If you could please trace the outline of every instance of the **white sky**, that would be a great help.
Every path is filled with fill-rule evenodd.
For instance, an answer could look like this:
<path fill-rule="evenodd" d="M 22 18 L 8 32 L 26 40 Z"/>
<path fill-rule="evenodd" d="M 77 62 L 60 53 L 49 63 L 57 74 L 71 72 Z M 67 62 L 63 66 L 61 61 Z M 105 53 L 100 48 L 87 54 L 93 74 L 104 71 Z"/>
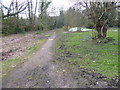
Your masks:
<path fill-rule="evenodd" d="M 46 0 L 48 1 L 52 1 L 52 2 L 49 7 L 48 9 L 49 15 L 54 16 L 55 15 L 59 15 L 59 10 L 62 9 L 66 11 L 69 7 L 73 5 L 77 0 Z M 3 5 L 8 6 L 9 6 L 9 5 L 12 0 L 0 0 Z M 17 0 L 20 2 L 26 1 L 28 0 Z M 26 15 L 22 14 L 23 17 L 26 17 Z M 102 0 L 105 1 L 112 1 L 110 0 Z M 85 1 L 83 0 L 78 0 L 81 1 Z M 98 1 L 99 1 L 101 0 L 96 0 Z M 37 0 L 32 0 L 35 1 Z M 95 0 L 91 0 L 94 1 L 95 1 Z M 111 0 L 114 1 L 116 0 Z M 39 1 L 40 0 L 38 0 L 38 1 Z"/>
<path fill-rule="evenodd" d="M 52 1 L 52 2 L 50 6 L 50 8 L 52 7 L 53 9 L 53 7 L 57 9 L 56 11 L 58 11 L 58 9 L 62 9 L 66 10 L 71 6 L 74 4 L 71 2 L 73 0 L 49 0 L 47 1 Z M 3 5 L 8 6 L 12 0 L 1 0 L 1 2 Z M 20 2 L 27 1 L 25 0 L 17 0 Z M 34 1 L 36 0 L 32 0 Z M 51 11 L 52 11 L 53 10 L 51 10 Z M 50 10 L 50 9 L 49 9 L 49 10 Z"/>
<path fill-rule="evenodd" d="M 61 7 L 67 8 L 72 4 L 71 1 L 72 0 L 49 0 L 47 1 L 52 1 L 52 5 L 58 7 L 63 6 Z M 9 5 L 12 0 L 0 0 L 2 4 L 3 3 L 5 5 Z M 27 0 L 18 0 L 20 2 L 25 1 Z M 32 0 L 34 1 L 36 0 Z"/>
<path fill-rule="evenodd" d="M 61 9 L 66 11 L 66 10 L 70 9 L 68 8 L 74 4 L 69 0 L 51 0 L 52 2 L 49 9 L 48 10 L 53 14 L 58 14 L 59 13 L 59 9 L 60 11 Z M 55 9 L 56 10 L 53 9 L 54 7 Z"/>
<path fill-rule="evenodd" d="M 73 4 L 69 1 L 71 0 L 52 0 L 52 5 L 56 7 L 64 7 L 62 8 L 66 10 Z"/>
<path fill-rule="evenodd" d="M 48 0 L 53 2 L 51 3 L 48 10 L 51 14 L 51 16 L 54 15 L 58 15 L 59 13 L 59 9 L 62 9 L 66 11 L 69 7 L 73 5 L 73 2 L 70 2 L 75 0 L 73 0 Z M 1 0 L 1 3 L 6 6 L 8 6 L 12 0 Z M 20 2 L 27 1 L 25 0 L 17 0 Z M 55 10 L 53 10 L 54 7 Z M 36 0 L 32 0 L 34 1 Z"/>

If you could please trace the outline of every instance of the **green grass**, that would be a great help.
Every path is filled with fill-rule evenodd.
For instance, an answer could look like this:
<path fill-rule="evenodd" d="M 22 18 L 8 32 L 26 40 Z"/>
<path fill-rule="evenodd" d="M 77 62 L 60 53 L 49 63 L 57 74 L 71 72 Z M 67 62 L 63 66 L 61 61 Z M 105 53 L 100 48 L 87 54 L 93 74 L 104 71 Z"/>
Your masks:
<path fill-rule="evenodd" d="M 33 45 L 29 48 L 27 49 L 23 56 L 21 56 L 14 58 L 4 61 L 0 62 L 0 65 L 2 65 L 1 69 L 2 67 L 2 75 L 1 75 L 3 78 L 8 75 L 9 72 L 20 65 L 24 62 L 26 61 L 24 60 L 26 60 L 32 56 L 38 49 L 39 51 L 40 46 L 46 41 L 46 39 L 43 39 L 39 40 Z"/>
<path fill-rule="evenodd" d="M 110 78 L 114 78 L 114 77 L 118 76 L 118 45 L 114 45 L 110 43 L 97 43 L 94 41 L 90 39 L 91 40 L 84 40 L 85 36 L 91 36 L 92 34 L 92 32 L 77 32 L 75 33 L 63 34 L 59 39 L 58 41 L 57 48 L 64 44 L 64 49 L 58 49 L 58 51 L 59 55 L 69 62 L 73 62 L 80 66 L 80 67 L 88 70 L 89 71 L 93 71 L 93 70 L 97 73 L 103 74 L 102 75 Z M 109 38 L 110 37 L 114 38 L 117 43 L 118 39 L 118 32 L 109 31 L 107 34 Z M 66 52 L 69 52 L 69 54 L 66 54 Z M 65 57 L 68 55 L 69 57 Z M 70 53 L 72 56 L 69 55 Z"/>
<path fill-rule="evenodd" d="M 118 31 L 114 32 L 110 31 L 108 31 L 107 36 L 110 37 L 114 38 L 117 42 L 118 40 Z"/>

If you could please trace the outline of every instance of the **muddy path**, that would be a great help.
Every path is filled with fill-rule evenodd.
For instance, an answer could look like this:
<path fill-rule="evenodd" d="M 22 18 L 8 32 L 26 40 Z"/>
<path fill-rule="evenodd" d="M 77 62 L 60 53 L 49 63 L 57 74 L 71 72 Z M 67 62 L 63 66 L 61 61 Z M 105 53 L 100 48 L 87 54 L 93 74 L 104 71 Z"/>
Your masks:
<path fill-rule="evenodd" d="M 103 81 L 99 81 L 99 84 L 94 78 L 90 77 L 92 75 L 89 75 L 84 72 L 84 75 L 84 76 L 80 74 L 83 74 L 82 72 L 76 72 L 80 70 L 73 68 L 68 68 L 69 66 L 67 62 L 63 62 L 63 61 L 59 59 L 55 59 L 54 56 L 55 55 L 53 51 L 53 44 L 55 40 L 54 40 L 56 37 L 56 32 L 54 32 L 50 38 L 47 41 L 34 56 L 25 62 L 20 66 L 16 69 L 12 71 L 11 72 L 9 76 L 4 79 L 3 80 L 2 84 L 2 88 L 90 88 L 88 87 L 97 88 L 101 88 L 99 87 L 105 88 L 110 87 L 112 86 L 108 86 L 107 82 Z"/>
<path fill-rule="evenodd" d="M 64 87 L 77 87 L 76 84 L 77 83 L 73 81 L 75 80 L 70 79 L 67 79 L 64 75 L 63 77 L 62 72 L 65 72 L 60 70 L 59 71 L 57 64 L 56 66 L 53 62 L 52 64 L 53 57 L 51 56 L 53 56 L 52 49 L 52 45 L 56 36 L 56 35 L 55 31 L 53 34 L 48 40 L 36 54 L 29 60 L 23 64 L 17 69 L 11 72 L 9 76 L 3 80 L 2 85 L 3 88 L 32 88 L 32 87 L 36 88 L 40 87 L 41 88 Z"/>

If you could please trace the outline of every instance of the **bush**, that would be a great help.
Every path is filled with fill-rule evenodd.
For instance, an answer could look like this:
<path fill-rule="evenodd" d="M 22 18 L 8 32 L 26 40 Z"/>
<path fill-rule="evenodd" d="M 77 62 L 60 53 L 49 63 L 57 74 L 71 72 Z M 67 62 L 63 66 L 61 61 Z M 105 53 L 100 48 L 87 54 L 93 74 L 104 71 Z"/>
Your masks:
<path fill-rule="evenodd" d="M 11 18 L 3 19 L 2 26 L 3 24 L 2 29 L 2 34 L 5 35 L 15 34 L 20 33 L 24 33 L 25 31 L 23 27 L 25 24 L 23 21 L 24 20 L 13 18 L 14 17 L 9 17 Z"/>
<path fill-rule="evenodd" d="M 35 34 L 40 34 L 40 31 L 36 31 Z"/>
<path fill-rule="evenodd" d="M 62 29 L 66 31 L 68 31 L 70 28 L 70 26 L 63 26 Z"/>
<path fill-rule="evenodd" d="M 92 39 L 97 39 L 98 33 L 95 31 L 93 31 L 92 34 Z"/>
<path fill-rule="evenodd" d="M 25 30 L 23 28 L 17 27 L 15 29 L 15 34 L 21 33 L 25 33 Z"/>

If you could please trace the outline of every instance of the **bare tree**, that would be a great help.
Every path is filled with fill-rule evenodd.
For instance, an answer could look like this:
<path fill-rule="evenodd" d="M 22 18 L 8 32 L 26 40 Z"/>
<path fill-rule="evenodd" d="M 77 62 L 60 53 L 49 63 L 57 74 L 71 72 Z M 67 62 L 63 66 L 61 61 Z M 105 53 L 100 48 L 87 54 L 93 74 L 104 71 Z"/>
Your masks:
<path fill-rule="evenodd" d="M 24 2 L 20 3 L 19 5 L 17 0 L 16 1 L 15 3 L 14 0 L 12 0 L 9 6 L 8 7 L 4 5 L 1 3 L 0 4 L 1 4 L 2 16 L 3 19 L 7 17 L 13 16 L 17 15 L 18 17 L 18 14 L 24 11 L 27 7 L 26 2 Z M 7 13 L 5 15 L 4 10 L 7 10 Z"/>
<path fill-rule="evenodd" d="M 47 7 L 48 8 L 51 2 L 50 2 L 46 0 L 40 0 L 39 6 L 39 10 L 40 14 L 39 13 L 41 27 L 43 30 L 44 27 L 43 26 L 45 22 L 44 18 L 45 19 L 44 17 L 46 16 Z"/>
<path fill-rule="evenodd" d="M 36 15 L 38 3 L 38 1 L 36 0 L 35 7 L 34 16 L 34 25 L 36 20 L 35 19 L 36 19 Z"/>
<path fill-rule="evenodd" d="M 32 11 L 33 7 L 33 6 L 32 2 L 33 4 L 32 0 L 27 0 L 28 6 L 28 12 L 29 20 L 30 24 L 33 24 L 33 9 Z"/>
<path fill-rule="evenodd" d="M 111 10 L 115 9 L 119 7 L 120 7 L 120 5 L 117 5 L 117 2 L 94 2 L 88 1 L 90 2 L 77 2 L 76 4 L 81 7 L 84 7 L 85 8 L 85 12 L 89 19 L 93 22 L 96 29 L 98 33 L 98 38 L 106 38 L 107 31 L 108 27 L 107 24 L 109 20 L 109 16 L 113 13 L 112 12 Z"/>
<path fill-rule="evenodd" d="M 36 15 L 37 14 L 37 10 L 38 10 L 38 2 L 39 2 L 39 0 L 37 0 L 35 2 L 33 2 L 33 0 L 27 0 L 27 3 L 28 3 L 28 17 L 29 17 L 29 22 L 30 22 L 30 24 L 35 24 L 35 21 L 37 21 L 35 20 L 37 15 Z M 33 4 L 34 3 L 34 4 Z"/>

